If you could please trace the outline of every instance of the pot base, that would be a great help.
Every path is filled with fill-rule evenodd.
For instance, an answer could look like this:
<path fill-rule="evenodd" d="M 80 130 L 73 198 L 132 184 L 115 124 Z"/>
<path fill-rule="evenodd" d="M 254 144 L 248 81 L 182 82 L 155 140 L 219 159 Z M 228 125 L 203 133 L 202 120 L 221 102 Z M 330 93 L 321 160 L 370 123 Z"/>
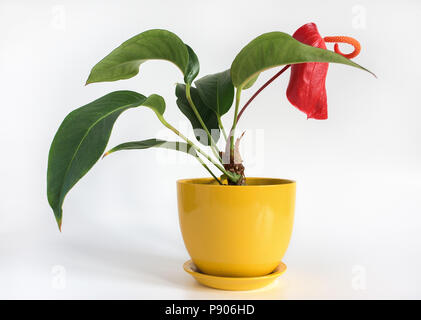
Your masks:
<path fill-rule="evenodd" d="M 201 284 L 205 286 L 217 289 L 235 291 L 242 291 L 258 289 L 268 285 L 274 281 L 278 277 L 283 274 L 286 270 L 286 265 L 280 261 L 280 263 L 273 272 L 267 275 L 258 277 L 227 277 L 210 275 L 200 272 L 194 264 L 192 260 L 189 260 L 184 263 L 183 267 L 185 271 L 191 275 Z"/>

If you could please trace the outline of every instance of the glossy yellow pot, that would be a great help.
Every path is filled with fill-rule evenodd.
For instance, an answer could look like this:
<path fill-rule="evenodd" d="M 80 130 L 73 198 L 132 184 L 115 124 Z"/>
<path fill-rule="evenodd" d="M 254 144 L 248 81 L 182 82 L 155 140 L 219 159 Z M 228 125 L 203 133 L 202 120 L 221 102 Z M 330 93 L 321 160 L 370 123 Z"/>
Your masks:
<path fill-rule="evenodd" d="M 201 272 L 212 275 L 234 277 L 241 277 L 262 276 L 271 273 L 279 264 L 287 249 L 292 232 L 295 201 L 295 182 L 290 180 L 261 178 L 247 178 L 247 186 L 221 186 L 214 183 L 211 178 L 177 180 L 178 209 L 180 225 L 185 245 L 194 263 Z"/>

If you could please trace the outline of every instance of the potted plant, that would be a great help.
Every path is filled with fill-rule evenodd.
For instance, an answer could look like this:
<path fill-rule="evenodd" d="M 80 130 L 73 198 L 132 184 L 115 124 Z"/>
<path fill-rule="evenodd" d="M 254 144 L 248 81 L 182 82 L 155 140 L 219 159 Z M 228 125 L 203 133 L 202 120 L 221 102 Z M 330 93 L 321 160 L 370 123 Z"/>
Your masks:
<path fill-rule="evenodd" d="M 315 24 L 309 23 L 298 29 L 293 36 L 280 32 L 266 33 L 254 39 L 241 50 L 228 70 L 205 76 L 193 82 L 199 74 L 199 61 L 194 51 L 177 36 L 166 30 L 150 30 L 137 35 L 123 43 L 93 67 L 86 83 L 90 83 L 128 79 L 137 75 L 141 64 L 152 59 L 167 60 L 180 69 L 184 81 L 176 86 L 175 93 L 177 106 L 192 124 L 196 139 L 190 139 L 174 127 L 164 116 L 166 105 L 164 99 L 157 94 L 145 95 L 131 91 L 118 91 L 110 93 L 69 113 L 60 126 L 51 145 L 48 162 L 47 185 L 48 200 L 60 229 L 62 225 L 62 206 L 66 194 L 93 166 L 101 157 L 122 150 L 157 148 L 165 148 L 183 152 L 196 159 L 212 177 L 177 181 L 178 207 L 181 230 L 186 247 L 193 260 L 185 263 L 185 269 L 204 284 L 223 289 L 251 289 L 265 285 L 285 270 L 281 260 L 288 246 L 293 224 L 295 189 L 295 181 L 272 178 L 246 178 L 239 149 L 241 136 L 235 140 L 237 123 L 254 98 L 268 85 L 290 67 L 291 75 L 287 91 L 287 99 L 310 118 L 327 119 L 325 80 L 329 63 L 340 63 L 371 72 L 348 59 L 358 54 L 361 49 L 357 41 L 348 37 L 321 37 Z M 151 109 L 163 125 L 175 133 L 179 140 L 167 141 L 154 138 L 120 144 L 104 154 L 114 123 L 122 112 L 135 107 L 146 107 Z M 241 92 L 252 87 L 261 72 L 280 66 L 284 67 L 261 87 L 240 110 Z M 225 132 L 221 119 L 229 110 L 234 106 L 232 128 Z M 338 41 L 354 45 L 354 52 L 346 55 L 339 52 Z M 327 50 L 325 42 L 335 42 L 335 52 Z"/>

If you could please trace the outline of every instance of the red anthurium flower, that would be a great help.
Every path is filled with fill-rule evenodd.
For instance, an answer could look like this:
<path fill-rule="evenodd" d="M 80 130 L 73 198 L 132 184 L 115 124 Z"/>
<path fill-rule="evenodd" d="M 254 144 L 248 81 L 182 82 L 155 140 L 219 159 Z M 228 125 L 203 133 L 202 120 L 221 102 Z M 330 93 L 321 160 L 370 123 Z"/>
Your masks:
<path fill-rule="evenodd" d="M 307 118 L 322 119 L 327 119 L 327 100 L 325 84 L 325 80 L 327 75 L 328 63 L 313 62 L 311 63 L 306 63 L 287 65 L 279 71 L 257 90 L 242 108 L 238 115 L 238 121 L 246 109 L 255 98 L 261 92 L 278 77 L 291 67 L 291 72 L 290 81 L 287 90 L 287 99 L 297 108 L 307 114 Z M 356 57 L 361 52 L 361 47 L 358 41 L 354 38 L 343 36 L 326 37 L 322 38 L 317 30 L 317 26 L 313 23 L 308 23 L 299 28 L 292 36 L 297 40 L 308 45 L 326 50 L 326 42 L 335 42 L 334 51 L 349 59 Z M 345 54 L 340 51 L 338 43 L 348 43 L 354 47 L 353 53 Z"/>
<path fill-rule="evenodd" d="M 287 99 L 297 108 L 307 114 L 307 118 L 323 119 L 327 119 L 327 100 L 325 84 L 328 68 L 328 63 L 305 63 L 301 64 L 296 64 L 291 66 L 291 74 L 289 84 L 287 90 Z M 323 49 L 327 49 L 324 40 L 320 35 L 314 23 L 309 23 L 299 28 L 293 35 L 293 38 L 305 44 Z"/>
<path fill-rule="evenodd" d="M 328 68 L 328 63 L 304 63 L 300 64 L 295 64 L 291 66 L 291 74 L 289 84 L 287 90 L 287 99 L 297 108 L 307 114 L 307 118 L 322 119 L 327 119 L 328 115 L 327 110 L 327 100 L 325 84 Z M 295 39 L 305 44 L 327 50 L 325 42 L 344 42 L 354 46 L 354 51 L 349 54 L 344 54 L 340 51 L 337 43 L 334 48 L 336 52 L 348 58 L 354 58 L 360 51 L 360 45 L 355 39 L 348 37 L 327 37 L 323 39 L 318 32 L 317 26 L 313 23 L 308 23 L 299 28 L 293 35 Z"/>

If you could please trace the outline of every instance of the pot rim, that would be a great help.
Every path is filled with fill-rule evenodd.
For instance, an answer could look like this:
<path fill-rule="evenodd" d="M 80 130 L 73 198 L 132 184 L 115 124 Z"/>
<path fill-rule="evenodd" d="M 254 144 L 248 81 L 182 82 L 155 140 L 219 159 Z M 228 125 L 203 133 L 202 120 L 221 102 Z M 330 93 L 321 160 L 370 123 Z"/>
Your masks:
<path fill-rule="evenodd" d="M 203 187 L 220 188 L 264 188 L 282 186 L 288 185 L 292 185 L 296 184 L 296 181 L 288 179 L 273 178 L 263 177 L 246 177 L 246 181 L 249 180 L 260 181 L 264 183 L 260 184 L 255 184 L 239 186 L 233 185 L 220 185 L 212 178 L 200 178 L 180 179 L 176 181 L 177 185 L 194 185 Z"/>

